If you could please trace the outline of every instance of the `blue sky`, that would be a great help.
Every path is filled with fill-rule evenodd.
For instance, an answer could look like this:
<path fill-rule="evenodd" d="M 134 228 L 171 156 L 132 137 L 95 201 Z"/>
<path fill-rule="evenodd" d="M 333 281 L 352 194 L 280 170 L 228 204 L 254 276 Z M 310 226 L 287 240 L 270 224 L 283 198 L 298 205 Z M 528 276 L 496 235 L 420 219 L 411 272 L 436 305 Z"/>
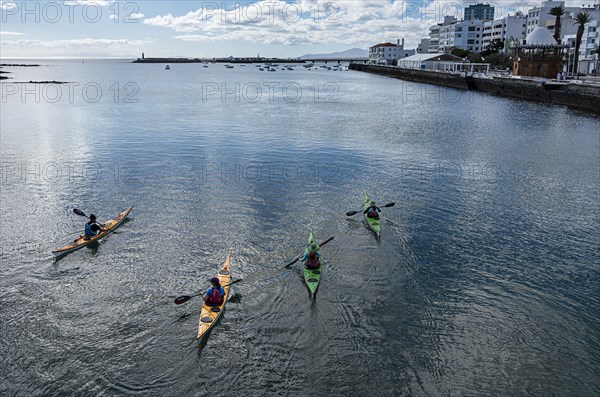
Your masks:
<path fill-rule="evenodd" d="M 462 16 L 464 7 L 477 2 L 394 0 L 308 0 L 286 1 L 277 0 L 243 1 L 114 1 L 110 0 L 8 1 L 0 1 L 0 57 L 139 57 L 143 51 L 148 56 L 176 56 L 199 57 L 247 56 L 294 57 L 309 53 L 324 53 L 344 50 L 355 47 L 362 48 L 381 42 L 405 38 L 407 48 L 414 48 L 422 38 L 427 37 L 429 26 L 442 20 L 444 15 Z M 528 8 L 540 2 L 499 1 L 494 3 L 497 7 L 496 13 L 503 15 Z"/>

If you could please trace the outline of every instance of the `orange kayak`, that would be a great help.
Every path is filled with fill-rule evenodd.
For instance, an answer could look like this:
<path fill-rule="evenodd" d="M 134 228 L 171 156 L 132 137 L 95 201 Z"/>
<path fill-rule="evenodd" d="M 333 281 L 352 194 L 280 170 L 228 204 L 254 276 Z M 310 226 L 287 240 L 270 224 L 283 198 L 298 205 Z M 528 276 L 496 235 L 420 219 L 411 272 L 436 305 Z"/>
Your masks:
<path fill-rule="evenodd" d="M 97 235 L 88 239 L 86 239 L 83 235 L 76 239 L 74 242 L 51 252 L 56 256 L 60 256 L 75 251 L 101 239 L 113 231 L 122 223 L 132 210 L 133 206 L 127 209 L 119 214 L 116 218 L 112 219 L 102 222 L 106 230 L 101 232 Z"/>
<path fill-rule="evenodd" d="M 232 254 L 230 250 L 227 255 L 227 257 L 223 266 L 216 276 L 220 279 L 220 284 L 224 287 L 225 295 L 222 303 L 218 306 L 208 305 L 204 302 L 202 307 L 199 322 L 197 340 L 199 347 L 204 347 L 206 344 L 212 330 L 220 318 L 223 312 L 228 299 L 230 291 L 231 275 L 230 269 L 231 265 L 231 258 Z"/>

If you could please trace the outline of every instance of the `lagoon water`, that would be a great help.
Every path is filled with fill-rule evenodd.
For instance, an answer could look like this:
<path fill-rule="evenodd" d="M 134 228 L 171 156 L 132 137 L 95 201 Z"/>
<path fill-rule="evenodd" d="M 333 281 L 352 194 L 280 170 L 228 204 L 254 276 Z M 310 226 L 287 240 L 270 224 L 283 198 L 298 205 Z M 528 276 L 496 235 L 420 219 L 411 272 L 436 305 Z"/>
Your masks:
<path fill-rule="evenodd" d="M 127 61 L 42 61 L 37 68 L 5 68 L 13 78 L 2 83 L 1 117 L 0 268 L 0 394 L 10 396 L 92 395 L 355 396 L 373 392 L 387 396 L 493 396 L 597 396 L 600 392 L 599 208 L 600 124 L 598 117 L 564 108 L 406 82 L 358 72 L 337 72 L 324 69 L 264 72 L 253 66 L 183 65 L 132 64 Z M 234 249 L 232 276 L 245 280 L 234 287 L 235 296 L 203 351 L 196 347 L 199 299 L 176 307 L 173 298 L 207 288 L 207 279 L 220 268 L 228 248 Z M 134 204 L 131 219 L 96 247 L 86 248 L 55 261 L 50 251 L 71 241 L 86 221 L 70 212 L 74 207 L 106 219 Z M 302 251 L 311 226 L 318 240 L 336 237 L 321 250 L 326 263 L 316 300 L 310 301 L 297 264 L 284 271 L 280 267 Z M 380 203 L 395 202 L 394 208 L 384 208 L 381 239 L 377 241 L 360 216 L 346 217 L 344 212 L 361 209 L 364 190 Z M 64 85 L 15 84 L 30 81 L 64 81 Z"/>

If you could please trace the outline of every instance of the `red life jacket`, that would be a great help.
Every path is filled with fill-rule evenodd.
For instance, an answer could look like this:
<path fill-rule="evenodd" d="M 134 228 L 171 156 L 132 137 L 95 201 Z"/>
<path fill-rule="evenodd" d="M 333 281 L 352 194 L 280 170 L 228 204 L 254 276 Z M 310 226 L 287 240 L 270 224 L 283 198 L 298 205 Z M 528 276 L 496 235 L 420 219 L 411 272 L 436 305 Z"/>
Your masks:
<path fill-rule="evenodd" d="M 222 294 L 221 296 L 220 290 L 221 286 L 217 287 L 213 286 L 212 291 L 208 298 L 207 302 L 211 304 L 218 304 L 222 303 L 223 299 Z"/>

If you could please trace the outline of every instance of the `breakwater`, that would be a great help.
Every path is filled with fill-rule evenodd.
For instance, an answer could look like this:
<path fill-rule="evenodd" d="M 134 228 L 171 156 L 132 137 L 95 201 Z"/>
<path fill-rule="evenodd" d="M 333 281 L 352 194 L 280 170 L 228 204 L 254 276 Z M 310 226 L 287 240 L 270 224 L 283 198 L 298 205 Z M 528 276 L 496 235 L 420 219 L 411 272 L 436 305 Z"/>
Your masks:
<path fill-rule="evenodd" d="M 600 86 L 595 86 L 584 84 L 565 84 L 561 85 L 549 84 L 544 85 L 540 81 L 499 77 L 491 78 L 487 77 L 481 78 L 456 74 L 384 66 L 357 64 L 353 63 L 348 67 L 352 70 L 373 73 L 409 81 L 439 85 L 458 89 L 479 91 L 501 96 L 567 106 L 591 112 L 600 115 Z"/>

